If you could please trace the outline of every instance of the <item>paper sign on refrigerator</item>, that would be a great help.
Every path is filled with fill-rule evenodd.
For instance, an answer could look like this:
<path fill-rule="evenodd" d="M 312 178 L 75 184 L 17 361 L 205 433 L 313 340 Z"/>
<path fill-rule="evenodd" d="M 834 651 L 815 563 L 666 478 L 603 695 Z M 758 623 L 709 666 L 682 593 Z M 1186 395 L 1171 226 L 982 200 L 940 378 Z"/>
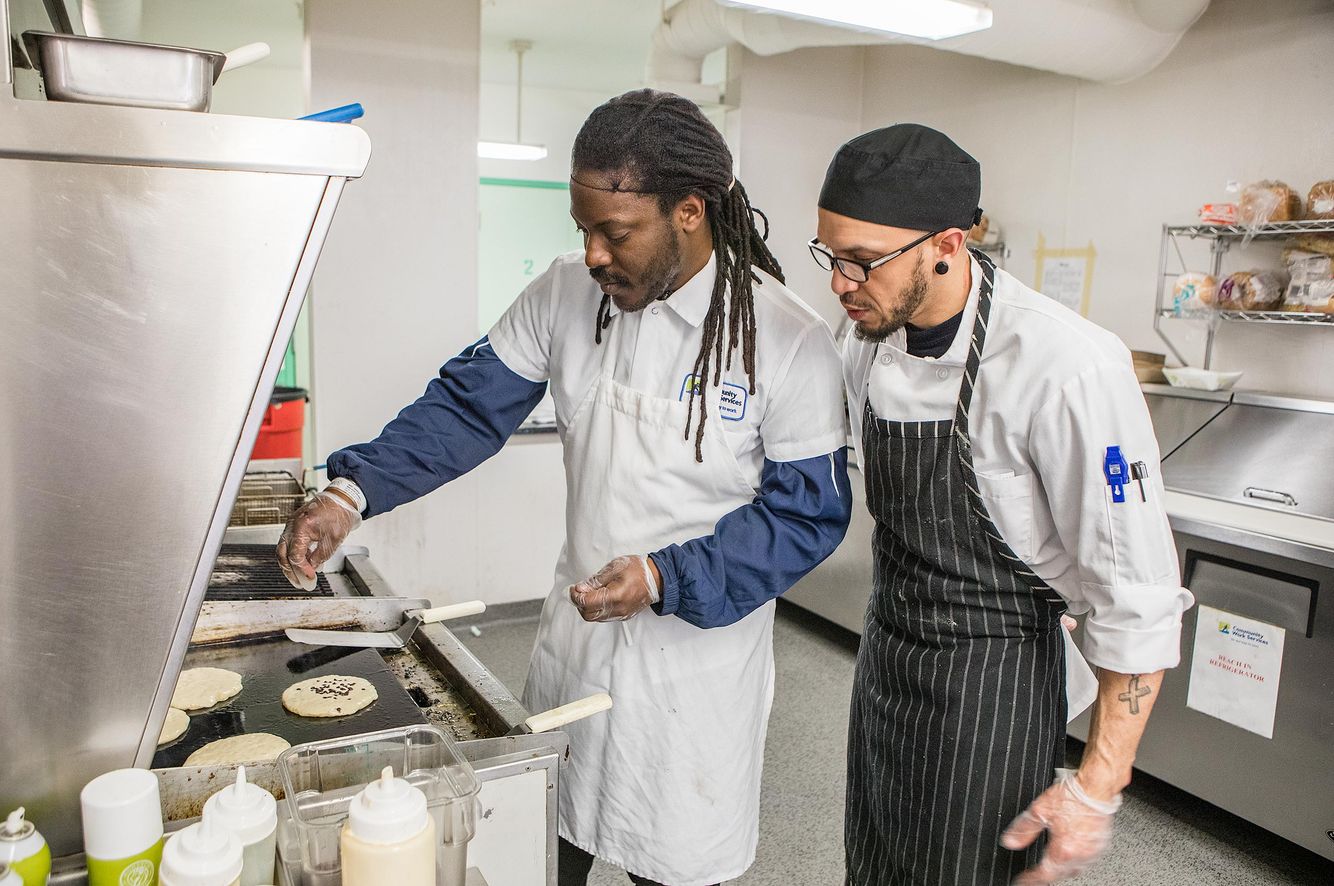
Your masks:
<path fill-rule="evenodd" d="M 1187 706 L 1268 738 L 1272 739 L 1280 678 L 1285 630 L 1279 627 L 1200 604 L 1197 609 L 1197 622 Z"/>

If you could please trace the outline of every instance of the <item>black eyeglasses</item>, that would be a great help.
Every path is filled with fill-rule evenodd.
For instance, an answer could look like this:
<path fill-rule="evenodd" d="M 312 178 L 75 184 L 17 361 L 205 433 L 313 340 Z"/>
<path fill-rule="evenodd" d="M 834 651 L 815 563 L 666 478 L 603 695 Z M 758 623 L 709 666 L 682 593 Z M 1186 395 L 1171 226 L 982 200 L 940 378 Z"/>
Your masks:
<path fill-rule="evenodd" d="M 868 263 L 850 259 L 837 257 L 819 242 L 818 238 L 812 238 L 808 244 L 812 257 L 824 271 L 831 271 L 836 268 L 844 277 L 853 282 L 866 283 L 873 270 L 902 255 L 934 236 L 940 232 L 929 232 L 903 247 Z"/>

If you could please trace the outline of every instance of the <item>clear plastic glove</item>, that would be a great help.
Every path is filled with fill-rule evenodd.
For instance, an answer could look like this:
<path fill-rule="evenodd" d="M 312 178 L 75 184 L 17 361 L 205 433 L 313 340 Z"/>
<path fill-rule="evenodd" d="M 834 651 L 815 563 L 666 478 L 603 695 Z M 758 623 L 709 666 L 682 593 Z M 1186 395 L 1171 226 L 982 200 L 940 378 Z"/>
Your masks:
<path fill-rule="evenodd" d="M 646 556 L 622 556 L 611 561 L 593 576 L 569 587 L 570 598 L 585 620 L 595 622 L 626 621 L 660 599 L 657 583 Z"/>
<path fill-rule="evenodd" d="M 350 533 L 362 523 L 362 517 L 343 495 L 325 489 L 304 503 L 293 515 L 285 527 L 277 547 L 277 559 L 284 574 L 294 587 L 305 590 L 314 590 L 316 579 L 316 569 L 329 559 Z"/>
<path fill-rule="evenodd" d="M 1110 842 L 1113 816 L 1121 804 L 1120 794 L 1107 803 L 1087 796 L 1072 770 L 1057 769 L 1057 780 L 1011 823 L 999 841 L 1005 849 L 1018 850 L 1027 847 L 1044 831 L 1050 831 L 1044 855 L 1038 865 L 1023 872 L 1013 881 L 1018 886 L 1055 883 L 1078 875 L 1100 856 Z"/>

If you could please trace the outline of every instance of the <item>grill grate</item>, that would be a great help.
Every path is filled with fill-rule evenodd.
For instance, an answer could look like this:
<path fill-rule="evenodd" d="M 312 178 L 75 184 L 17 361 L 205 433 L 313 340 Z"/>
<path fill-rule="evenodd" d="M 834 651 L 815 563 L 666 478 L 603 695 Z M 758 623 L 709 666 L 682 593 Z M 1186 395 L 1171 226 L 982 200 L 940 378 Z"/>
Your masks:
<path fill-rule="evenodd" d="M 335 594 L 325 574 L 317 574 L 317 586 L 314 591 L 306 592 L 293 588 L 278 566 L 273 546 L 261 544 L 225 544 L 222 548 L 215 562 L 205 599 L 216 601 L 288 598 L 329 597 Z"/>

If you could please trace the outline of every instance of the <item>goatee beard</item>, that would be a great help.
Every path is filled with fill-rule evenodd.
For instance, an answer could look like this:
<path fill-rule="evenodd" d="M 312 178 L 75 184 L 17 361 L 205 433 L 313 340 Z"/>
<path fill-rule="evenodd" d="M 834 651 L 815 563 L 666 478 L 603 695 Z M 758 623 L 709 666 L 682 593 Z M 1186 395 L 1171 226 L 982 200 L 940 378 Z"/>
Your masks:
<path fill-rule="evenodd" d="M 884 323 L 875 327 L 867 327 L 863 324 L 859 323 L 854 326 L 854 333 L 858 340 L 875 344 L 882 343 L 905 326 L 917 312 L 927 297 L 928 291 L 928 281 L 924 271 L 924 262 L 920 253 L 908 282 L 900 292 L 896 307 Z"/>

